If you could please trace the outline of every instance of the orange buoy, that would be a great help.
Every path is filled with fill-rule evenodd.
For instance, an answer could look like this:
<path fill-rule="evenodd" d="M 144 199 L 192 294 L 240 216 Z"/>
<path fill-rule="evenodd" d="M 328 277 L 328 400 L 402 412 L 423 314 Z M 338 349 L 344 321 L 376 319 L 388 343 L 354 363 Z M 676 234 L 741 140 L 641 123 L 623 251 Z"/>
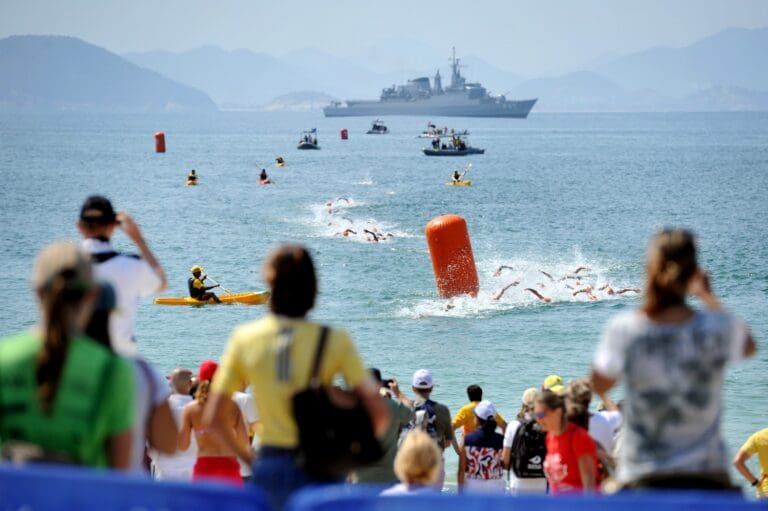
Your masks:
<path fill-rule="evenodd" d="M 455 215 L 442 215 L 429 222 L 424 230 L 426 236 L 439 295 L 444 298 L 465 294 L 476 296 L 479 290 L 479 284 L 476 267 L 466 222 L 462 217 Z"/>
<path fill-rule="evenodd" d="M 163 132 L 156 132 L 154 136 L 155 140 L 155 149 L 156 153 L 165 153 L 166 149 L 165 142 L 165 136 Z"/>
<path fill-rule="evenodd" d="M 348 131 L 346 128 L 342 128 L 340 131 L 340 136 L 342 140 L 348 140 Z"/>

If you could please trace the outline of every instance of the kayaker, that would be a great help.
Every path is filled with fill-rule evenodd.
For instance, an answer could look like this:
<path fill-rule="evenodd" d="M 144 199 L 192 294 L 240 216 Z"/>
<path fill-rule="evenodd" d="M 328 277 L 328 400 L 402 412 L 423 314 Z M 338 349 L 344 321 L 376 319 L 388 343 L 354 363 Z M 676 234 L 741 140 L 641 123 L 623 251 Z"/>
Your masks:
<path fill-rule="evenodd" d="M 198 178 L 197 177 L 195 169 L 193 169 L 188 173 L 187 180 L 191 182 L 196 182 Z"/>
<path fill-rule="evenodd" d="M 269 180 L 269 178 L 265 169 L 263 167 L 260 174 L 260 179 L 261 181 L 265 181 Z"/>
<path fill-rule="evenodd" d="M 276 159 L 276 163 L 279 164 L 284 164 L 284 160 L 283 157 L 279 156 Z"/>
<path fill-rule="evenodd" d="M 219 284 L 211 286 L 205 286 L 204 282 L 207 278 L 207 275 L 202 275 L 202 268 L 196 265 L 191 268 L 191 270 L 193 277 L 188 278 L 188 287 L 190 296 L 195 299 L 201 301 L 207 301 L 212 299 L 217 303 L 221 303 L 221 301 L 215 294 L 207 291 L 219 287 Z"/>
<path fill-rule="evenodd" d="M 466 171 L 465 172 L 461 172 L 457 169 L 453 171 L 452 179 L 454 183 L 456 183 L 460 182 Z"/>

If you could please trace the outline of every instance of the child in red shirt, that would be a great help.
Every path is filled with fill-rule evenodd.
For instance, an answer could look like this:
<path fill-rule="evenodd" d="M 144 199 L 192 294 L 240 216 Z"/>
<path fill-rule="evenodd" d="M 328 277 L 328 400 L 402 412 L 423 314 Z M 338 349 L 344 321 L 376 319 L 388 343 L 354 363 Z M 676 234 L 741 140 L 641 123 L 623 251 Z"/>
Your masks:
<path fill-rule="evenodd" d="M 544 464 L 544 469 L 552 494 L 592 491 L 597 490 L 597 452 L 595 444 L 586 430 L 567 421 L 564 398 L 552 392 L 545 391 L 535 404 L 534 414 L 542 429 L 547 432 L 546 443 L 547 453 Z"/>

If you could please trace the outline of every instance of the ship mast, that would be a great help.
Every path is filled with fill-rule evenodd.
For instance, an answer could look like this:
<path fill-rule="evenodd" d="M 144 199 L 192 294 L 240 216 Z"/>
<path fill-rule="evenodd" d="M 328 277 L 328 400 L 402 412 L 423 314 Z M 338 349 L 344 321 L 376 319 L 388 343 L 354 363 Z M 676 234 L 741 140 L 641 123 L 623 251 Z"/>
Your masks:
<path fill-rule="evenodd" d="M 452 51 L 451 66 L 452 70 L 451 85 L 451 89 L 463 89 L 464 85 L 464 80 L 460 73 L 460 67 L 459 59 L 456 58 L 455 51 L 455 47 L 452 47 Z"/>

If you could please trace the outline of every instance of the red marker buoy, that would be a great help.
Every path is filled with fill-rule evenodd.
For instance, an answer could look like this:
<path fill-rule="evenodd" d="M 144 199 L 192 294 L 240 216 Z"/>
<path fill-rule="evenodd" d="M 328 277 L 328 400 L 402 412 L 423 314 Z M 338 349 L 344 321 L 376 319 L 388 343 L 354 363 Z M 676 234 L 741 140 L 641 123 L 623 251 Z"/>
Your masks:
<path fill-rule="evenodd" d="M 348 131 L 346 128 L 342 128 L 340 131 L 340 136 L 342 140 L 348 140 Z"/>
<path fill-rule="evenodd" d="M 165 136 L 163 132 L 156 132 L 154 136 L 155 140 L 155 149 L 156 153 L 165 153 L 166 149 L 165 142 Z"/>
<path fill-rule="evenodd" d="M 425 229 L 425 233 L 429 249 L 439 295 L 444 298 L 465 294 L 476 296 L 479 291 L 479 284 L 477 272 L 466 222 L 462 217 L 455 215 L 442 215 L 429 222 Z"/>

